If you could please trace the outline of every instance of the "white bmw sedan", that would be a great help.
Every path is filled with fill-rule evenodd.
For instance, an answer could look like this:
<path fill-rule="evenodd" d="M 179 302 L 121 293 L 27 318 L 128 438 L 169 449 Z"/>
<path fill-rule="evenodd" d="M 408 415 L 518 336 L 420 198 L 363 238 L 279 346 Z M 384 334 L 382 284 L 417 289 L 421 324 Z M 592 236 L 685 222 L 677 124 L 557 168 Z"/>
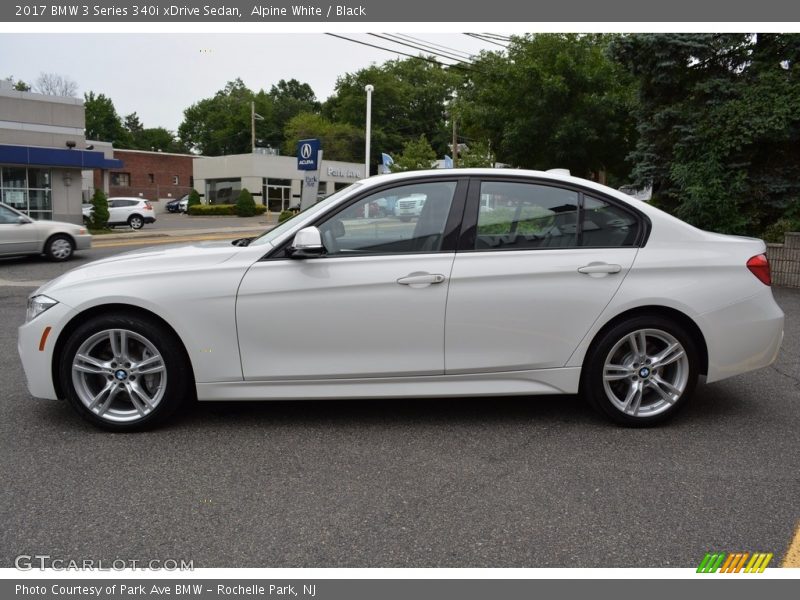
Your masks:
<path fill-rule="evenodd" d="M 516 170 L 441 170 L 374 177 L 346 188 L 255 239 L 154 248 L 123 254 L 81 266 L 42 286 L 29 299 L 26 323 L 20 327 L 18 347 L 32 396 L 65 399 L 91 423 L 113 430 L 141 429 L 163 421 L 187 400 L 237 400 L 581 394 L 612 420 L 625 425 L 653 425 L 670 417 L 689 401 L 699 377 L 713 382 L 771 364 L 782 341 L 783 314 L 771 294 L 769 266 L 763 241 L 704 232 L 611 188 L 566 175 Z M 426 198 L 421 213 L 408 221 L 369 209 L 374 203 L 388 205 L 413 195 Z"/>

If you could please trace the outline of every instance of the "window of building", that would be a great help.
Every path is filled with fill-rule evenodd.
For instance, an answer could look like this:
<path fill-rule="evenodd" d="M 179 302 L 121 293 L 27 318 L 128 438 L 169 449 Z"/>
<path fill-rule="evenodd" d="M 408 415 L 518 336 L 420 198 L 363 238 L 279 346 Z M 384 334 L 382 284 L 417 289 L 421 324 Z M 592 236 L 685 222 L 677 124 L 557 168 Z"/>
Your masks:
<path fill-rule="evenodd" d="M 179 185 L 179 177 L 178 175 L 174 175 L 173 178 L 173 185 Z"/>
<path fill-rule="evenodd" d="M 209 204 L 235 204 L 241 189 L 241 178 L 232 178 L 228 179 L 206 180 L 206 192 L 205 196 Z"/>
<path fill-rule="evenodd" d="M 265 178 L 264 196 L 267 200 L 267 207 L 270 212 L 280 212 L 289 208 L 291 199 L 291 180 L 285 179 Z"/>
<path fill-rule="evenodd" d="M 149 183 L 155 183 L 155 178 L 153 173 L 148 173 Z"/>
<path fill-rule="evenodd" d="M 50 170 L 20 167 L 3 167 L 0 171 L 0 200 L 35 219 L 52 219 L 51 174 Z"/>
<path fill-rule="evenodd" d="M 114 172 L 110 174 L 111 180 L 111 185 L 121 187 L 130 187 L 130 173 Z"/>

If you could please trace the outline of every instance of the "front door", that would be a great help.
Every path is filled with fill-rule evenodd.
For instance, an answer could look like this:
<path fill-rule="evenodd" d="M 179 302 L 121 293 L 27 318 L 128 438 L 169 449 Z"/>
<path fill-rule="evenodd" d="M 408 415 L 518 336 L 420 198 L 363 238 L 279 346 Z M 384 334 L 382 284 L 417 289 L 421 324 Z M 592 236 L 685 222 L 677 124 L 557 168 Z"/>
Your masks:
<path fill-rule="evenodd" d="M 450 274 L 455 255 L 453 237 L 446 235 L 455 218 L 457 181 L 406 184 L 359 198 L 318 224 L 327 252 L 322 258 L 292 259 L 277 255 L 254 264 L 243 278 L 237 298 L 237 322 L 243 371 L 246 380 L 386 377 L 442 374 L 444 370 L 443 346 L 445 310 Z M 391 214 L 389 199 L 422 193 L 427 200 L 420 216 L 406 222 Z"/>
<path fill-rule="evenodd" d="M 0 205 L 0 255 L 5 254 L 20 254 L 35 253 L 40 250 L 40 242 L 36 227 L 29 222 L 22 223 L 19 219 L 24 218 L 18 213 L 5 206 Z"/>

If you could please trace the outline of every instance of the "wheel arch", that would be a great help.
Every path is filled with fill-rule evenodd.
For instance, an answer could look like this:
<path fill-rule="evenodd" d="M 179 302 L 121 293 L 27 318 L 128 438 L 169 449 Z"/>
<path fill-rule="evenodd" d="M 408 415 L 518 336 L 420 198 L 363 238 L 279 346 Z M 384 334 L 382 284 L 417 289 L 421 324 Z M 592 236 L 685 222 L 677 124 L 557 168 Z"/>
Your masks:
<path fill-rule="evenodd" d="M 195 381 L 193 365 L 183 341 L 172 326 L 160 316 L 153 312 L 142 307 L 123 303 L 115 303 L 94 306 L 74 315 L 64 327 L 59 334 L 54 347 L 51 364 L 51 376 L 56 397 L 61 398 L 65 397 L 59 381 L 58 370 L 64 346 L 72 333 L 88 319 L 105 315 L 114 315 L 124 313 L 147 318 L 156 322 L 172 334 L 179 343 L 190 371 L 192 383 Z"/>
<path fill-rule="evenodd" d="M 593 349 L 605 332 L 622 322 L 632 318 L 647 315 L 656 315 L 670 320 L 683 327 L 694 342 L 698 352 L 700 361 L 699 372 L 706 376 L 708 372 L 708 349 L 705 337 L 696 322 L 689 316 L 677 309 L 660 305 L 647 305 L 629 309 L 616 315 L 602 326 L 594 335 L 583 357 L 581 372 L 585 372 L 585 364 Z"/>

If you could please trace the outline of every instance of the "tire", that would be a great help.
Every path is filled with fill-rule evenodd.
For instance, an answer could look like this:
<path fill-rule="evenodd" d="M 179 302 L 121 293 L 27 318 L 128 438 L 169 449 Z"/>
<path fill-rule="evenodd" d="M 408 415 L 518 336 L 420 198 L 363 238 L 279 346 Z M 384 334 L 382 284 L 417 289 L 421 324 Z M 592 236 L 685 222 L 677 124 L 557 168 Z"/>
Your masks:
<path fill-rule="evenodd" d="M 142 228 L 144 224 L 144 220 L 141 216 L 137 215 L 131 215 L 128 220 L 128 224 L 132 229 L 137 230 Z"/>
<path fill-rule="evenodd" d="M 74 244 L 71 238 L 65 235 L 57 234 L 48 239 L 45 246 L 45 253 L 51 261 L 60 262 L 67 260 L 72 257 L 74 250 Z"/>
<path fill-rule="evenodd" d="M 59 384 L 71 406 L 86 420 L 94 425 L 108 430 L 122 432 L 149 429 L 162 423 L 180 408 L 186 400 L 194 396 L 192 371 L 184 349 L 177 337 L 154 320 L 143 316 L 122 313 L 117 315 L 103 315 L 88 319 L 71 334 L 65 344 L 58 367 Z"/>
<path fill-rule="evenodd" d="M 668 319 L 655 315 L 641 315 L 622 322 L 601 333 L 587 353 L 581 385 L 582 393 L 598 411 L 620 425 L 635 427 L 653 426 L 671 418 L 690 401 L 697 383 L 699 362 L 697 348 L 692 338 L 683 327 Z M 641 352 L 643 337 L 645 352 Z"/>

